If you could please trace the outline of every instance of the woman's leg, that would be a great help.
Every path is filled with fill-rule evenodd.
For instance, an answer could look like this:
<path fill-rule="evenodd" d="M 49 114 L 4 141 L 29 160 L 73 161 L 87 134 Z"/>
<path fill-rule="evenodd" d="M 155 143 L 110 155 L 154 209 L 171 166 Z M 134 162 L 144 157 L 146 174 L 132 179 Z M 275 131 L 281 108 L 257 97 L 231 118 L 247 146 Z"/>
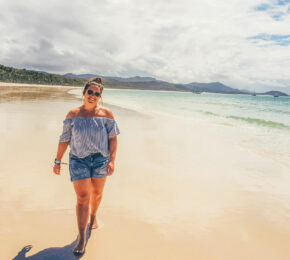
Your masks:
<path fill-rule="evenodd" d="M 77 197 L 77 203 L 76 210 L 77 220 L 79 232 L 79 240 L 77 245 L 74 251 L 77 253 L 82 253 L 83 250 L 85 246 L 86 238 L 86 229 L 88 221 L 89 215 L 89 204 L 90 200 L 91 184 L 91 178 L 86 178 L 88 179 L 84 179 L 73 181 L 74 187 Z"/>
<path fill-rule="evenodd" d="M 90 224 L 90 228 L 94 229 L 98 227 L 98 225 L 96 217 L 97 210 L 100 204 L 102 198 L 103 192 L 104 187 L 107 176 L 103 178 L 91 178 L 91 187 L 92 185 L 91 192 L 90 201 L 91 209 Z"/>

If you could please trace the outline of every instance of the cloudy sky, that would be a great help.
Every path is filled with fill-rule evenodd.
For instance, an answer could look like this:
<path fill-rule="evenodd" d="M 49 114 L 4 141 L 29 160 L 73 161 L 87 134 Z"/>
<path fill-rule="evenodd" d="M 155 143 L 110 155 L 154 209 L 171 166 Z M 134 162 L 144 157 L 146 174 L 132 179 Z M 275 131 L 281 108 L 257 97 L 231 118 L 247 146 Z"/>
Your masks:
<path fill-rule="evenodd" d="M 112 76 L 152 76 L 158 79 L 178 83 L 219 81 L 233 87 L 258 91 L 262 89 L 290 89 L 290 0 L 142 0 L 52 0 L 48 1 L 34 0 L 0 0 L 0 64 L 16 67 L 40 70 L 57 73 L 91 73 Z"/>

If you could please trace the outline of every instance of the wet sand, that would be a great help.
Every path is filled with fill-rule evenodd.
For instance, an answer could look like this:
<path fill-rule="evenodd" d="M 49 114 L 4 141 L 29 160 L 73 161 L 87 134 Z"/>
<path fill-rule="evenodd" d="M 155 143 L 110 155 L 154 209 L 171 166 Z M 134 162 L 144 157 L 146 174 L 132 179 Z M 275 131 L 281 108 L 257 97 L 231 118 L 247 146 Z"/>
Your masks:
<path fill-rule="evenodd" d="M 110 259 L 114 260 L 143 259 L 244 259 L 290 259 L 290 252 L 288 248 L 290 241 L 289 165 L 284 165 L 260 154 L 251 152 L 236 143 L 236 134 L 226 127 L 202 124 L 197 125 L 172 117 L 159 117 L 109 105 L 109 95 L 104 92 L 104 104 L 112 109 L 121 131 L 118 140 L 118 148 L 115 174 L 107 179 L 98 217 L 102 224 L 101 228 L 91 232 L 83 259 Z M 61 175 L 57 176 L 52 173 L 52 165 L 56 152 L 58 139 L 62 129 L 62 122 L 68 110 L 81 104 L 81 100 L 68 92 L 76 87 L 57 88 L 47 87 L 13 86 L 13 91 L 0 85 L 0 134 L 1 138 L 0 191 L 1 208 L 0 215 L 0 244 L 5 245 L 1 259 L 40 259 L 47 257 L 62 259 L 75 259 L 71 252 L 77 235 L 75 208 L 76 199 L 72 185 L 69 179 L 68 166 L 63 165 Z M 68 150 L 62 160 L 68 163 Z"/>

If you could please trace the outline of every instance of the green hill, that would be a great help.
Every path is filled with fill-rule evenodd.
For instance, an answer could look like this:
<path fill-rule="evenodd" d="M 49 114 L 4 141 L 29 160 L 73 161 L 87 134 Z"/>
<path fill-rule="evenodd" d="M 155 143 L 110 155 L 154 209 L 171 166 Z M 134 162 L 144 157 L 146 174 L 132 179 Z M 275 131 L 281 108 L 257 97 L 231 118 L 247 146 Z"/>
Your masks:
<path fill-rule="evenodd" d="M 84 84 L 86 80 L 84 79 L 79 79 L 66 77 L 55 74 L 53 74 L 42 72 L 35 71 L 31 70 L 21 69 L 17 69 L 0 65 L 0 81 L 4 82 L 21 83 L 39 84 L 52 85 L 62 85 L 79 86 Z"/>

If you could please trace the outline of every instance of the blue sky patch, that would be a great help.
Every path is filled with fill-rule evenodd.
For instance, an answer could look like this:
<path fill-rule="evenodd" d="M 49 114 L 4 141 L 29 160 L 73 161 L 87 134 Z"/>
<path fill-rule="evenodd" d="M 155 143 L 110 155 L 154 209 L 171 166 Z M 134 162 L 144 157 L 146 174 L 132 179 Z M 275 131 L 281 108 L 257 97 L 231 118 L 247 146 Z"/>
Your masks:
<path fill-rule="evenodd" d="M 275 45 L 286 46 L 290 45 L 290 35 L 283 35 L 265 34 L 261 34 L 254 36 L 246 38 L 254 42 L 258 42 L 256 41 L 259 40 L 270 43 L 271 45 Z"/>
<path fill-rule="evenodd" d="M 263 3 L 259 5 L 254 8 L 255 11 L 264 12 L 268 14 L 270 16 L 275 20 L 281 20 L 283 16 L 290 14 L 290 0 L 278 0 L 273 3 L 274 2 Z M 281 6 L 288 6 L 288 9 L 285 11 L 281 11 Z"/>
<path fill-rule="evenodd" d="M 278 0 L 277 4 L 280 5 L 285 5 L 289 3 L 290 3 L 290 0 Z"/>
<path fill-rule="evenodd" d="M 271 6 L 267 4 L 261 4 L 257 6 L 256 5 L 255 10 L 260 11 L 265 11 L 271 8 Z"/>

